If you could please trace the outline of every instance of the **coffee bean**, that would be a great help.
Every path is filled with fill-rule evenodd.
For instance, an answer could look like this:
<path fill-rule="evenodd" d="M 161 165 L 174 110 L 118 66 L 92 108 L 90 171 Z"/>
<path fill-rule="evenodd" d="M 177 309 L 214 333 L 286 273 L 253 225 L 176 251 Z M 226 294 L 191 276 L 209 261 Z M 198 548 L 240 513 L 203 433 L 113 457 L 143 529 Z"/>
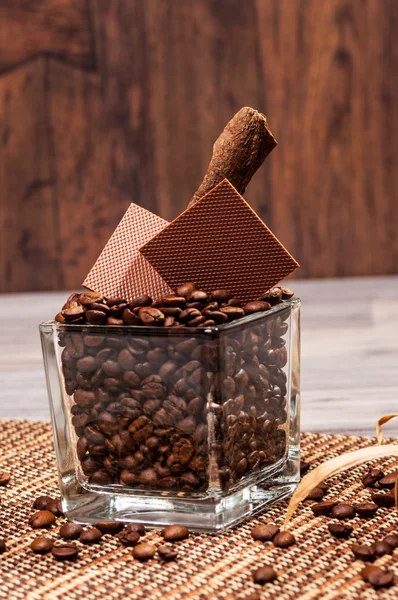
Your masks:
<path fill-rule="evenodd" d="M 52 512 L 45 510 L 41 510 L 32 515 L 29 519 L 29 523 L 32 528 L 47 528 L 56 521 L 56 517 Z"/>
<path fill-rule="evenodd" d="M 295 544 L 296 542 L 295 536 L 291 533 L 286 531 L 283 531 L 279 533 L 274 537 L 273 542 L 276 547 L 285 548 L 289 547 Z"/>
<path fill-rule="evenodd" d="M 169 295 L 171 296 L 166 296 L 162 298 L 162 305 L 166 307 L 172 307 L 185 308 L 186 302 L 186 298 L 183 296 Z"/>
<path fill-rule="evenodd" d="M 218 289 L 220 290 L 215 290 L 210 293 L 210 298 L 209 298 L 211 302 L 226 303 L 233 297 L 233 295 L 230 290 L 224 289 Z"/>
<path fill-rule="evenodd" d="M 0 538 L 0 554 L 1 554 L 7 551 L 7 548 L 6 543 L 4 539 Z"/>
<path fill-rule="evenodd" d="M 103 521 L 95 524 L 95 527 L 100 530 L 102 534 L 106 534 L 115 535 L 121 532 L 124 528 L 124 523 L 119 521 Z"/>
<path fill-rule="evenodd" d="M 386 475 L 380 479 L 379 479 L 378 483 L 379 487 L 389 489 L 393 489 L 397 480 L 398 476 L 398 471 L 394 472 Z"/>
<path fill-rule="evenodd" d="M 163 560 L 168 561 L 175 561 L 178 556 L 178 552 L 172 545 L 168 544 L 163 544 L 158 547 L 158 553 Z"/>
<path fill-rule="evenodd" d="M 103 311 L 97 310 L 89 310 L 85 312 L 85 317 L 88 323 L 94 325 L 104 325 L 107 319 L 107 315 Z"/>
<path fill-rule="evenodd" d="M 328 523 L 327 527 L 328 527 L 329 532 L 335 537 L 340 538 L 348 538 L 351 534 L 353 532 L 353 528 L 349 525 L 342 523 Z"/>
<path fill-rule="evenodd" d="M 186 298 L 193 292 L 197 289 L 197 285 L 195 283 L 189 282 L 182 285 L 177 288 L 177 292 L 178 296 L 182 296 Z"/>
<path fill-rule="evenodd" d="M 131 532 L 137 532 L 141 535 L 139 536 L 144 536 L 146 532 L 145 527 L 142 523 L 128 523 L 126 529 Z"/>
<path fill-rule="evenodd" d="M 9 473 L 2 471 L 0 471 L 0 487 L 8 485 L 10 478 L 11 477 Z"/>
<path fill-rule="evenodd" d="M 243 308 L 245 314 L 251 314 L 255 313 L 269 310 L 272 306 L 267 302 L 261 301 L 260 300 L 256 301 L 248 302 Z"/>
<path fill-rule="evenodd" d="M 125 529 L 120 532 L 119 532 L 116 537 L 120 540 L 121 544 L 127 547 L 135 546 L 138 542 L 140 539 L 140 534 L 136 531 L 130 531 L 127 529 Z"/>
<path fill-rule="evenodd" d="M 294 292 L 289 288 L 285 286 L 280 287 L 282 294 L 282 299 L 285 300 L 292 298 L 294 296 Z"/>
<path fill-rule="evenodd" d="M 133 299 L 131 303 L 132 308 L 138 307 L 142 307 L 151 306 L 152 302 L 153 302 L 151 297 L 147 295 L 143 295 Z"/>
<path fill-rule="evenodd" d="M 321 501 L 324 496 L 324 491 L 319 487 L 315 487 L 307 496 L 305 499 L 306 500 L 310 500 Z"/>
<path fill-rule="evenodd" d="M 339 503 L 334 507 L 333 507 L 330 513 L 331 518 L 344 519 L 350 519 L 354 517 L 355 515 L 355 510 L 350 504 L 346 503 Z"/>
<path fill-rule="evenodd" d="M 86 307 L 90 307 L 93 303 L 98 303 L 102 302 L 103 298 L 101 294 L 98 292 L 92 291 L 88 291 L 80 294 L 78 299 L 80 303 L 81 304 Z"/>
<path fill-rule="evenodd" d="M 371 468 L 367 473 L 362 479 L 362 484 L 363 482 L 364 487 L 374 487 L 377 482 L 384 477 L 384 474 L 380 469 L 376 468 Z"/>
<path fill-rule="evenodd" d="M 243 309 L 239 307 L 230 306 L 226 306 L 221 308 L 220 307 L 220 312 L 227 315 L 227 316 L 230 321 L 238 319 L 244 316 L 245 314 L 244 310 Z"/>
<path fill-rule="evenodd" d="M 54 545 L 51 552 L 55 559 L 62 561 L 66 561 L 73 560 L 79 555 L 79 551 L 75 544 L 69 543 L 60 544 Z"/>
<path fill-rule="evenodd" d="M 361 575 L 363 579 L 372 585 L 375 589 L 390 587 L 394 582 L 394 575 L 392 571 L 383 569 L 379 567 L 369 565 L 362 570 Z"/>
<path fill-rule="evenodd" d="M 383 540 L 379 541 L 373 542 L 371 546 L 372 550 L 376 557 L 380 557 L 385 555 L 388 554 L 392 554 L 393 549 L 391 547 L 388 543 Z"/>
<path fill-rule="evenodd" d="M 261 300 L 268 302 L 272 306 L 278 304 L 282 299 L 282 291 L 279 287 L 274 287 L 266 292 L 261 298 Z"/>
<path fill-rule="evenodd" d="M 273 581 L 277 579 L 277 574 L 275 570 L 270 566 L 264 566 L 260 567 L 253 572 L 253 582 L 259 585 L 264 585 Z"/>
<path fill-rule="evenodd" d="M 391 507 L 395 506 L 395 500 L 393 495 L 389 493 L 371 493 L 372 501 L 380 507 L 390 508 Z"/>
<path fill-rule="evenodd" d="M 98 543 L 102 537 L 102 532 L 98 529 L 96 527 L 92 527 L 82 532 L 80 536 L 79 541 L 84 544 L 89 544 Z"/>
<path fill-rule="evenodd" d="M 375 554 L 371 546 L 364 544 L 354 544 L 350 547 L 356 559 L 368 562 L 373 562 L 375 559 Z"/>
<path fill-rule="evenodd" d="M 150 307 L 143 307 L 139 309 L 138 315 L 144 325 L 160 326 L 164 324 L 165 318 L 164 314 L 156 308 Z"/>
<path fill-rule="evenodd" d="M 365 502 L 363 503 L 357 504 L 354 506 L 355 510 L 357 513 L 361 518 L 369 518 L 373 517 L 376 513 L 378 509 L 378 505 L 372 502 Z"/>
<path fill-rule="evenodd" d="M 46 510 L 47 504 L 51 499 L 51 497 L 49 496 L 41 496 L 37 498 L 36 498 L 33 504 L 33 508 L 37 509 L 38 510 Z"/>
<path fill-rule="evenodd" d="M 47 502 L 46 510 L 47 510 L 53 513 L 56 517 L 63 516 L 63 512 L 61 498 L 57 497 L 59 498 L 51 499 Z"/>
<path fill-rule="evenodd" d="M 270 541 L 280 532 L 280 528 L 274 525 L 269 523 L 270 524 L 259 524 L 254 527 L 251 532 L 253 539 L 263 541 Z"/>
<path fill-rule="evenodd" d="M 392 550 L 393 550 L 396 548 L 398 548 L 398 535 L 394 533 L 390 533 L 385 536 L 382 541 L 389 545 Z"/>
<path fill-rule="evenodd" d="M 133 552 L 133 557 L 141 561 L 146 561 L 154 557 L 156 552 L 156 548 L 153 544 L 147 543 L 140 543 L 134 547 Z"/>
<path fill-rule="evenodd" d="M 61 526 L 61 527 L 59 531 L 60 537 L 66 539 L 78 539 L 83 532 L 83 527 L 78 524 L 72 522 L 68 522 Z"/>
<path fill-rule="evenodd" d="M 165 541 L 170 542 L 179 541 L 185 539 L 189 537 L 189 530 L 185 527 L 181 525 L 169 525 L 162 531 L 162 535 Z"/>
<path fill-rule="evenodd" d="M 310 463 L 305 461 L 306 460 L 300 460 L 300 475 L 301 477 L 307 473 L 311 466 L 311 464 Z"/>
<path fill-rule="evenodd" d="M 312 513 L 316 516 L 324 516 L 329 515 L 332 509 L 337 505 L 337 501 L 323 501 L 318 503 L 311 506 Z"/>
<path fill-rule="evenodd" d="M 34 553 L 41 554 L 46 554 L 51 551 L 54 545 L 54 543 L 52 539 L 45 537 L 37 537 L 30 545 L 30 547 Z"/>

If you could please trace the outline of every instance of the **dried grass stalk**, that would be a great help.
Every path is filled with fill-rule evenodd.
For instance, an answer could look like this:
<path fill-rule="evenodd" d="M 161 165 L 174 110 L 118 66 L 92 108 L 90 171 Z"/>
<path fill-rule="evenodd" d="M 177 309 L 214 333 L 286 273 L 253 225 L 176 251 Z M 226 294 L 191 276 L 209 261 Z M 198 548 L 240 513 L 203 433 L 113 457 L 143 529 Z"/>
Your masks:
<path fill-rule="evenodd" d="M 398 417 L 398 414 L 387 414 L 389 415 L 385 415 L 378 420 L 376 427 L 376 435 L 379 446 L 385 444 L 385 441 L 384 436 L 382 430 L 382 425 L 383 425 L 392 419 L 396 417 Z"/>
<path fill-rule="evenodd" d="M 387 445 L 380 445 L 349 452 L 335 458 L 326 461 L 310 472 L 302 479 L 291 499 L 286 514 L 284 525 L 288 524 L 300 502 L 304 500 L 313 489 L 327 478 L 345 470 L 349 469 L 369 460 L 391 456 L 398 456 L 398 445 L 389 444 Z M 397 485 L 395 489 L 396 497 L 397 502 Z"/>

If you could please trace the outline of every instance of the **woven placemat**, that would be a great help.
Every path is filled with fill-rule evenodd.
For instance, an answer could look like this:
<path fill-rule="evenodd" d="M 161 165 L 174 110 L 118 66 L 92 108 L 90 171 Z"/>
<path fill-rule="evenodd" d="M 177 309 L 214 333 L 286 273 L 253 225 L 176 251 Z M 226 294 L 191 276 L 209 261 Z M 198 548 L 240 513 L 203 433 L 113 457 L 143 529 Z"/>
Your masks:
<path fill-rule="evenodd" d="M 252 539 L 250 533 L 254 523 L 269 521 L 282 524 L 287 502 L 279 503 L 257 517 L 219 536 L 196 534 L 179 543 L 179 559 L 172 563 L 163 563 L 157 557 L 144 565 L 133 559 L 131 549 L 120 546 L 116 538 L 104 536 L 99 545 L 84 547 L 75 563 L 59 563 L 51 555 L 37 556 L 29 548 L 31 541 L 44 532 L 31 529 L 27 524 L 33 501 L 39 495 L 57 495 L 57 482 L 50 424 L 19 421 L 0 421 L 0 468 L 11 472 L 12 478 L 8 486 L 0 489 L 0 536 L 7 539 L 8 551 L 0 556 L 0 600 L 51 600 L 59 598 L 66 600 L 97 600 L 126 598 L 151 600 L 210 599 L 232 600 L 253 598 L 256 591 L 259 599 L 298 600 L 354 600 L 397 599 L 398 584 L 387 590 L 375 591 L 359 577 L 364 563 L 353 560 L 349 547 L 356 541 L 370 542 L 398 528 L 397 512 L 393 509 L 380 508 L 373 519 L 367 520 L 356 518 L 349 522 L 356 528 L 348 541 L 338 541 L 327 532 L 327 517 L 314 518 L 310 509 L 311 502 L 300 506 L 291 524 L 298 541 L 297 545 L 285 550 Z M 371 445 L 375 441 L 367 438 L 329 435 L 303 434 L 303 457 L 314 464 L 347 451 Z M 370 463 L 330 479 L 327 499 L 364 500 L 370 497 L 369 491 L 363 488 L 360 480 Z M 278 580 L 261 588 L 252 581 L 252 570 L 264 564 L 274 565 L 279 574 Z M 392 568 L 398 580 L 397 549 L 393 556 L 385 555 L 375 564 Z M 145 540 L 158 544 L 161 540 L 158 529 L 147 533 Z M 397 467 L 397 458 L 382 460 L 383 468 L 388 471 Z M 58 519 L 57 526 L 47 534 L 58 539 L 57 529 L 64 519 Z"/>

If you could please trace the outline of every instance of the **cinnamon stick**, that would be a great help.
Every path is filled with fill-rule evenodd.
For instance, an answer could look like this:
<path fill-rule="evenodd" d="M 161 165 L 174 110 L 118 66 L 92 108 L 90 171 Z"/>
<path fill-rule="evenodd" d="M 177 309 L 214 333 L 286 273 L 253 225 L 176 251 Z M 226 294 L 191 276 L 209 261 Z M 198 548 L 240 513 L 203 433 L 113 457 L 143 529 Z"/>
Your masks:
<path fill-rule="evenodd" d="M 192 205 L 226 177 L 238 191 L 243 194 L 252 177 L 268 155 L 277 144 L 268 126 L 266 117 L 253 108 L 243 107 L 229 122 L 222 133 L 214 144 L 212 157 L 206 174 L 200 186 L 194 195 L 188 206 Z"/>

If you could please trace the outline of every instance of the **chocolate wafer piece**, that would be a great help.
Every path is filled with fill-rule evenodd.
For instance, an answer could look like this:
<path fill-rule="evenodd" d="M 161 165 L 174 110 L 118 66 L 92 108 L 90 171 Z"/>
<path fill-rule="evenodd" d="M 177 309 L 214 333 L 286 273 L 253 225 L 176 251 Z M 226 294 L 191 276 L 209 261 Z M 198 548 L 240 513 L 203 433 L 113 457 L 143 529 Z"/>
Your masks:
<path fill-rule="evenodd" d="M 211 290 L 228 288 L 235 297 L 245 303 L 258 298 L 299 266 L 295 260 L 231 184 L 228 180 L 224 180 L 202 198 L 184 212 L 141 248 L 141 252 L 171 288 L 175 289 L 187 281 L 195 281 L 200 289 L 210 292 Z"/>

